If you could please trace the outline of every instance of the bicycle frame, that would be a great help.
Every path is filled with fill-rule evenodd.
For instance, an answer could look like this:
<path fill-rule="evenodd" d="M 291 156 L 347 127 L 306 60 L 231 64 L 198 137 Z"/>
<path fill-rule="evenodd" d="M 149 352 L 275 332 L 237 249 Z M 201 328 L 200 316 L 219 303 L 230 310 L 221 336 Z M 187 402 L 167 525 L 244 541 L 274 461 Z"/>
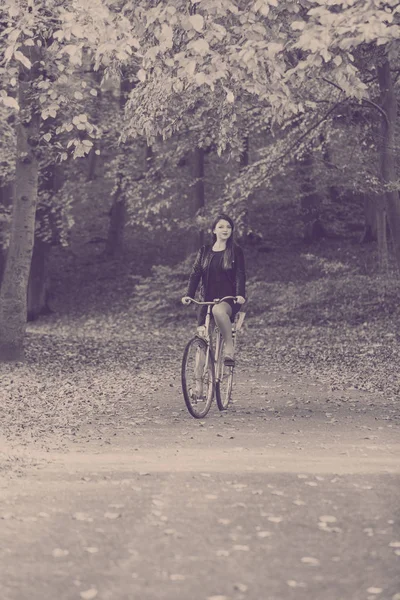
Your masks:
<path fill-rule="evenodd" d="M 228 299 L 236 299 L 236 296 L 227 296 L 221 299 L 216 299 L 212 302 L 202 302 L 191 299 L 191 301 L 199 305 L 207 305 L 207 311 L 204 324 L 205 332 L 204 338 L 207 343 L 207 351 L 205 359 L 204 369 L 207 368 L 212 343 L 211 322 L 211 307 Z M 216 337 L 216 345 L 214 359 L 214 363 L 216 367 L 216 380 L 219 381 L 221 377 L 221 364 L 219 360 L 222 346 L 222 336 L 218 327 L 215 327 Z M 235 344 L 236 328 L 233 323 L 232 332 L 233 341 Z"/>
<path fill-rule="evenodd" d="M 182 385 L 185 402 L 190 414 L 196 418 L 203 418 L 208 413 L 215 394 L 219 410 L 226 410 L 231 399 L 231 395 L 234 365 L 225 364 L 223 357 L 223 338 L 220 330 L 217 325 L 213 329 L 211 318 L 211 310 L 214 305 L 229 299 L 236 299 L 232 295 L 210 302 L 200 301 L 190 298 L 190 301 L 196 304 L 207 306 L 204 324 L 204 331 L 198 331 L 195 337 L 188 342 L 184 352 L 182 364 Z M 194 360 L 194 374 L 196 382 L 200 380 L 200 374 L 202 374 L 201 380 L 208 382 L 206 396 L 201 391 L 199 396 L 194 392 L 187 374 L 186 369 L 191 352 L 191 348 L 195 349 Z M 232 324 L 232 337 L 235 346 L 236 334 L 243 321 L 244 313 Z M 204 408 L 198 405 L 199 397 L 201 402 L 205 401 Z M 214 331 L 216 336 L 214 345 L 213 341 Z M 211 374 L 211 386 L 210 383 L 210 372 Z"/>

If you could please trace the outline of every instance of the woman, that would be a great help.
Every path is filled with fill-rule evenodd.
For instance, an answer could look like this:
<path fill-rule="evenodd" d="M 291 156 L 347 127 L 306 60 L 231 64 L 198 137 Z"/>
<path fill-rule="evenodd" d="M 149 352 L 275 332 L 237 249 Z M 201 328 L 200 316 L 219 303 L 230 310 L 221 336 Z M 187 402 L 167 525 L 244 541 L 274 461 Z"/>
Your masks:
<path fill-rule="evenodd" d="M 214 306 L 212 312 L 216 324 L 220 330 L 225 343 L 225 364 L 234 365 L 234 350 L 232 336 L 232 323 L 235 316 L 245 302 L 245 267 L 243 251 L 233 240 L 234 223 L 230 217 L 221 213 L 214 221 L 212 227 L 213 243 L 202 247 L 198 253 L 190 277 L 186 295 L 182 299 L 182 304 L 190 304 L 190 298 L 194 298 L 198 285 L 201 279 L 201 295 L 205 301 L 210 301 L 227 296 L 235 296 L 237 301 L 227 300 Z M 206 308 L 204 305 L 199 312 L 198 321 L 198 327 L 203 326 L 205 321 Z"/>

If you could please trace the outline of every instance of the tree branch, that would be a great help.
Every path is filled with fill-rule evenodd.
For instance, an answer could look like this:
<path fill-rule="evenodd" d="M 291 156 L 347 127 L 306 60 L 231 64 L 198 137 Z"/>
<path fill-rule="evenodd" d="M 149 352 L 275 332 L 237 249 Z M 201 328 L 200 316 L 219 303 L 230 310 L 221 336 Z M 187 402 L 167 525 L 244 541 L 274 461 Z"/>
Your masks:
<path fill-rule="evenodd" d="M 379 111 L 384 118 L 385 118 L 387 125 L 389 125 L 388 116 L 386 112 L 382 107 L 371 100 L 367 99 L 362 99 L 362 103 L 363 102 L 372 106 Z M 344 90 L 336 83 L 330 80 L 325 77 L 322 77 L 322 80 L 338 89 L 339 90 L 344 94 Z"/>
<path fill-rule="evenodd" d="M 317 122 L 312 124 L 303 134 L 290 145 L 288 149 L 275 159 L 269 164 L 269 170 L 276 163 L 283 159 L 286 156 L 297 146 L 314 130 L 325 121 L 326 121 L 331 114 L 342 104 L 342 101 L 338 102 L 321 117 Z M 245 169 L 246 171 L 250 170 L 254 170 L 258 165 L 262 163 L 266 159 L 261 159 L 261 160 L 251 165 Z"/>

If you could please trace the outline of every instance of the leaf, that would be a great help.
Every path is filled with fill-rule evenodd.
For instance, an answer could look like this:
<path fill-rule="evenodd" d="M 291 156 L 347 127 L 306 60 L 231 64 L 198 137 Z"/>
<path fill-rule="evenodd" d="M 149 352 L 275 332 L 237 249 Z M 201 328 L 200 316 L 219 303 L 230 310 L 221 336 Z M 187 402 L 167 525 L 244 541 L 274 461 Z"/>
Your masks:
<path fill-rule="evenodd" d="M 121 517 L 121 513 L 110 512 L 106 512 L 103 517 L 113 520 L 117 519 Z"/>
<path fill-rule="evenodd" d="M 70 553 L 68 552 L 70 551 L 57 548 L 52 551 L 52 556 L 56 558 L 59 558 L 67 556 Z"/>
<path fill-rule="evenodd" d="M 257 537 L 262 538 L 260 539 L 266 538 L 272 535 L 271 532 L 267 531 L 260 531 L 258 532 L 257 533 Z"/>
<path fill-rule="evenodd" d="M 75 91 L 74 94 L 74 98 L 78 100 L 82 100 L 84 96 L 83 95 L 80 91 Z"/>
<path fill-rule="evenodd" d="M 302 557 L 301 560 L 302 563 L 311 566 L 318 566 L 320 565 L 320 561 L 316 558 L 312 557 Z"/>
<path fill-rule="evenodd" d="M 91 588 L 87 590 L 80 592 L 80 597 L 84 600 L 92 600 L 97 597 L 98 593 L 97 589 L 95 588 Z"/>
<path fill-rule="evenodd" d="M 226 99 L 228 103 L 233 103 L 235 98 L 234 99 L 234 95 L 232 91 L 228 91 L 226 98 Z"/>
<path fill-rule="evenodd" d="M 78 512 L 73 514 L 73 518 L 74 520 L 91 522 L 94 520 L 85 513 L 81 512 Z"/>
<path fill-rule="evenodd" d="M 189 17 L 189 21 L 191 25 L 197 32 L 201 32 L 203 30 L 204 24 L 204 19 L 202 15 L 198 14 L 194 14 Z"/>
<path fill-rule="evenodd" d="M 216 555 L 220 557 L 226 557 L 230 556 L 230 552 L 226 550 L 222 549 L 216 551 Z"/>
<path fill-rule="evenodd" d="M 324 515 L 319 517 L 319 521 L 320 521 L 324 523 L 333 523 L 337 522 L 337 518 L 333 516 L 329 515 Z"/>
<path fill-rule="evenodd" d="M 138 77 L 139 81 L 144 82 L 146 79 L 146 75 L 147 77 L 146 71 L 144 69 L 140 69 L 137 74 L 137 79 Z"/>
<path fill-rule="evenodd" d="M 185 71 L 191 76 L 193 76 L 195 72 L 196 68 L 196 64 L 197 64 L 195 60 L 192 60 L 188 62 L 185 67 Z"/>
<path fill-rule="evenodd" d="M 30 69 L 32 65 L 29 59 L 21 52 L 17 50 L 17 51 L 14 52 L 14 55 L 15 59 L 22 63 L 27 69 Z"/>
<path fill-rule="evenodd" d="M 206 80 L 206 76 L 205 73 L 201 72 L 197 72 L 195 76 L 195 80 L 198 85 L 200 85 L 204 84 Z"/>
<path fill-rule="evenodd" d="M 209 51 L 209 45 L 207 41 L 204 38 L 196 40 L 193 41 L 188 44 L 188 48 L 192 49 L 196 52 L 202 56 L 205 56 Z"/>
<path fill-rule="evenodd" d="M 6 97 L 1 97 L 1 102 L 2 100 L 3 104 L 9 108 L 12 108 L 18 111 L 19 109 L 19 105 L 16 99 L 10 96 L 4 96 Z"/>
<path fill-rule="evenodd" d="M 368 593 L 377 595 L 381 593 L 382 593 L 383 589 L 381 588 L 371 587 L 367 589 L 367 591 Z"/>
<path fill-rule="evenodd" d="M 291 27 L 293 30 L 297 30 L 300 31 L 304 29 L 306 23 L 303 21 L 294 21 L 293 23 L 292 21 Z"/>

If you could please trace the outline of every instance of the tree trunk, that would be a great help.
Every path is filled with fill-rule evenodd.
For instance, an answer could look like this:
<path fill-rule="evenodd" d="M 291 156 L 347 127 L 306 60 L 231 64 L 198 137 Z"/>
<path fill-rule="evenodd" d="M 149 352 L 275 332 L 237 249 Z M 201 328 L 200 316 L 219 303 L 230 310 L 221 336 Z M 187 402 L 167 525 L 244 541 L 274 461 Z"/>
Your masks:
<path fill-rule="evenodd" d="M 123 244 L 123 235 L 125 227 L 126 217 L 126 203 L 125 198 L 122 192 L 122 173 L 118 173 L 119 179 L 116 189 L 114 193 L 112 205 L 110 211 L 110 217 L 108 233 L 105 249 L 106 256 L 111 257 L 117 256 L 121 251 Z"/>
<path fill-rule="evenodd" d="M 192 206 L 192 213 L 194 217 L 200 215 L 201 217 L 205 206 L 204 168 L 205 160 L 204 148 L 196 148 L 193 153 L 192 158 L 192 173 L 195 183 L 193 187 Z M 189 242 L 189 253 L 197 251 L 204 242 L 204 229 L 196 227 L 194 233 Z"/>
<path fill-rule="evenodd" d="M 378 231 L 377 233 L 378 223 L 377 221 L 378 217 L 378 208 L 377 203 L 384 201 L 384 198 L 377 199 L 376 197 L 369 194 L 364 194 L 364 212 L 365 226 L 360 241 L 361 244 L 377 241 L 378 237 Z"/>
<path fill-rule="evenodd" d="M 38 143 L 39 133 L 39 115 L 31 108 L 31 83 L 34 77 L 34 67 L 28 72 L 21 66 L 19 80 L 19 90 L 20 120 L 17 125 L 17 155 L 15 189 L 14 193 L 10 239 L 5 268 L 0 294 L 0 361 L 22 361 L 24 357 L 23 343 L 26 329 L 28 280 L 34 240 L 36 206 L 37 202 L 39 164 L 35 149 Z"/>
<path fill-rule="evenodd" d="M 0 228 L 0 288 L 4 272 L 7 251 L 6 247 L 6 243 L 8 235 L 8 227 L 9 226 L 5 225 Z M 9 209 L 12 205 L 13 187 L 13 183 L 9 183 L 0 187 L 0 205 L 5 210 Z"/>
<path fill-rule="evenodd" d="M 387 219 L 385 205 L 385 198 L 382 196 L 380 196 L 377 201 L 376 214 L 376 226 L 378 246 L 378 258 L 379 268 L 381 272 L 387 271 L 388 267 L 388 254 L 387 231 Z"/>
<path fill-rule="evenodd" d="M 29 279 L 27 299 L 27 315 L 28 321 L 34 321 L 41 315 L 48 314 L 51 312 L 48 305 L 48 287 L 47 264 L 50 248 L 49 244 L 36 237 L 34 243 Z"/>
<path fill-rule="evenodd" d="M 114 193 L 112 204 L 110 211 L 110 219 L 107 239 L 104 252 L 107 257 L 115 257 L 121 252 L 123 245 L 123 236 L 125 227 L 127 212 L 126 199 L 123 190 L 123 173 L 121 167 L 116 174 L 116 189 Z M 122 114 L 127 100 L 132 87 L 131 81 L 126 77 L 121 77 L 120 88 L 119 107 Z M 120 164 L 124 164 L 124 156 L 120 156 Z M 123 153 L 123 147 L 120 151 Z"/>
<path fill-rule="evenodd" d="M 300 168 L 302 179 L 302 190 L 303 194 L 301 200 L 301 211 L 303 223 L 303 238 L 306 243 L 314 243 L 327 235 L 320 219 L 320 212 L 321 198 L 315 191 L 312 169 L 313 163 L 311 152 L 307 152 L 304 158 L 300 164 Z"/>
<path fill-rule="evenodd" d="M 397 101 L 392 79 L 389 60 L 386 55 L 377 68 L 379 85 L 381 94 L 381 105 L 386 114 L 381 119 L 382 127 L 380 154 L 380 164 L 382 181 L 386 185 L 395 184 L 396 180 L 395 143 L 395 130 L 397 114 Z M 387 214 L 394 254 L 396 259 L 397 266 L 400 268 L 400 202 L 398 190 L 386 190 L 384 195 L 385 201 L 385 208 Z"/>
<path fill-rule="evenodd" d="M 57 227 L 54 221 L 57 217 L 53 214 L 49 205 L 43 206 L 39 203 L 35 215 L 36 224 L 45 223 L 46 242 L 36 235 L 35 237 L 28 285 L 27 300 L 27 313 L 28 321 L 36 320 L 41 315 L 48 314 L 51 312 L 48 305 L 49 288 L 48 275 L 48 260 L 52 245 L 58 242 Z M 50 164 L 46 168 L 41 170 L 39 181 L 39 196 L 41 191 L 45 191 L 52 195 L 57 194 L 64 184 L 65 178 L 64 169 L 62 164 Z"/>

